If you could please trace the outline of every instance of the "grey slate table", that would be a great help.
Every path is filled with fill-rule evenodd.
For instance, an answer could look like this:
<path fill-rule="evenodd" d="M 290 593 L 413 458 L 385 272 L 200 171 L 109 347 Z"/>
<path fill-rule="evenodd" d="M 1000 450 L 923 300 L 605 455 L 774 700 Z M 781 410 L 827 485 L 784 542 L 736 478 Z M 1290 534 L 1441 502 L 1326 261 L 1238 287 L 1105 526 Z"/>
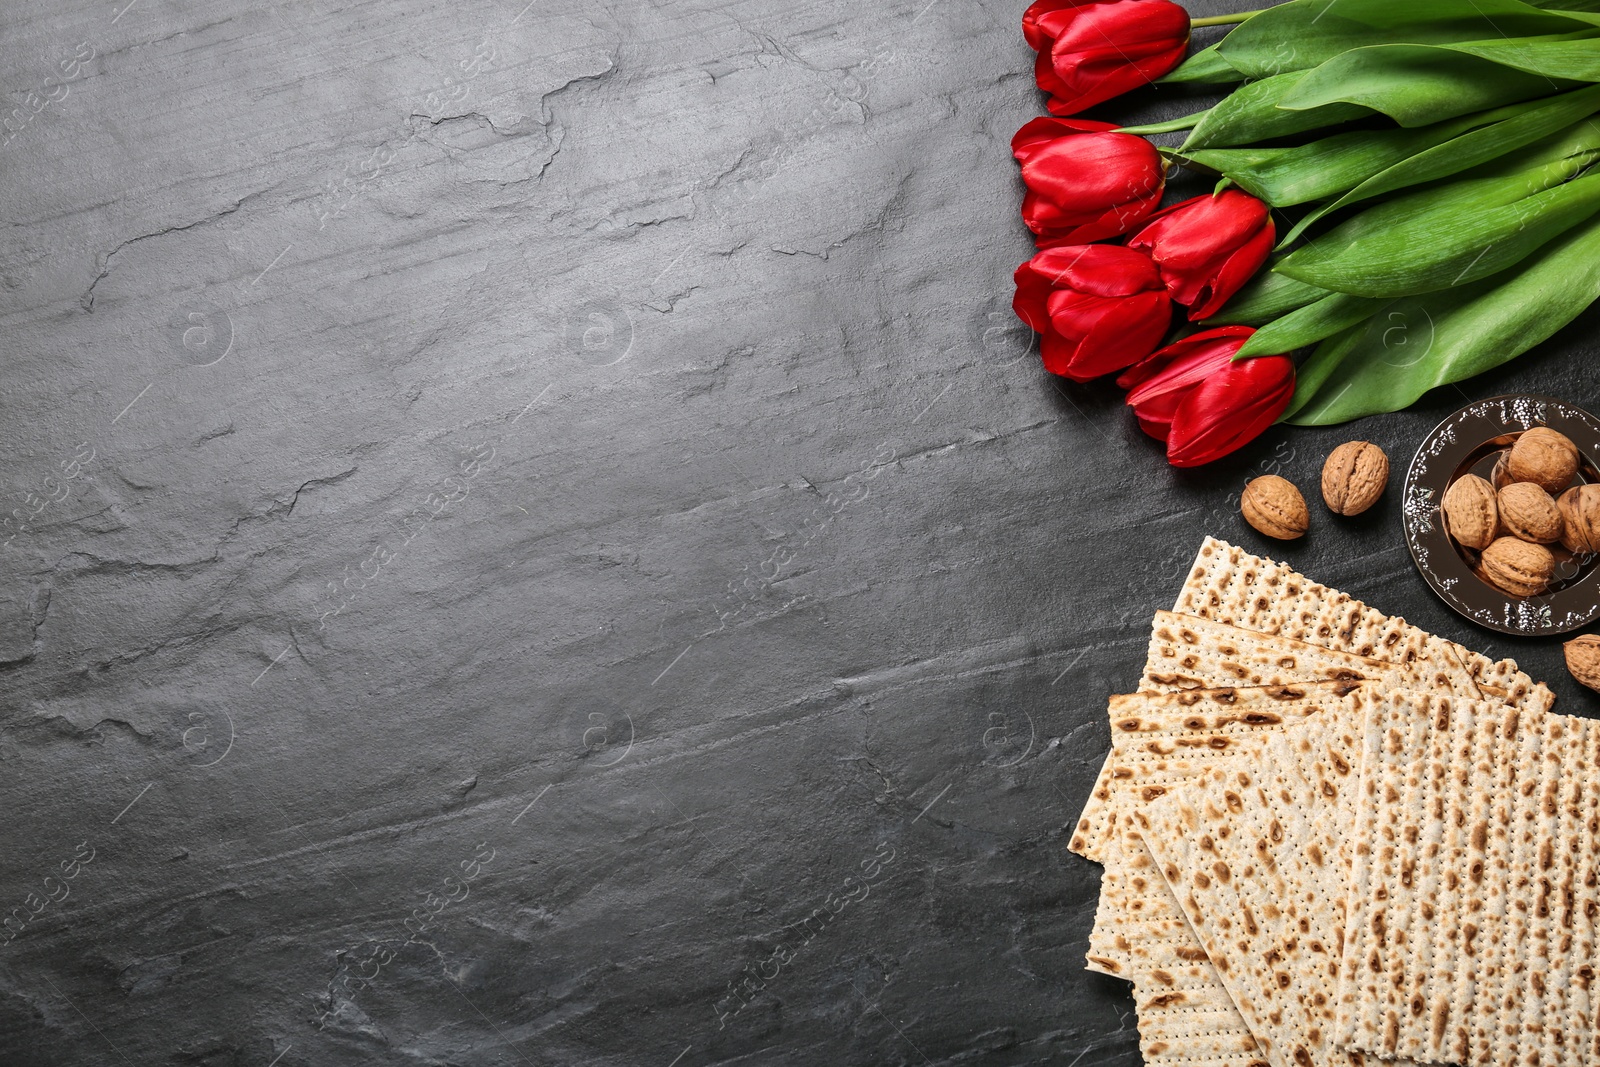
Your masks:
<path fill-rule="evenodd" d="M 1064 848 L 1106 744 L 1105 696 L 1133 687 L 1151 610 L 1168 605 L 1204 533 L 1263 549 L 1229 500 L 1249 475 L 1274 466 L 1310 488 L 1328 448 L 1353 435 L 1380 442 L 1401 467 L 1424 432 L 1467 397 L 1535 390 L 1596 406 L 1592 313 L 1513 367 L 1347 431 L 1277 431 L 1213 470 L 1173 472 L 1106 387 L 1051 381 L 1009 310 L 1011 269 L 1029 253 L 1008 137 L 1041 108 L 1014 3 L 464 1 L 11 0 L 0 19 L 10 130 L 0 151 L 0 488 L 14 523 L 0 558 L 0 909 L 0 1064 L 299 1065 L 1125 1064 L 1139 1059 L 1126 987 L 1082 970 L 1100 872 Z M 1317 578 L 1552 680 L 1567 710 L 1596 707 L 1562 672 L 1556 644 L 1521 645 L 1470 629 L 1426 592 L 1401 546 L 1394 494 L 1373 513 L 1273 550 Z M 1102 108 L 1112 118 L 1176 116 L 1203 99 L 1169 89 Z"/>

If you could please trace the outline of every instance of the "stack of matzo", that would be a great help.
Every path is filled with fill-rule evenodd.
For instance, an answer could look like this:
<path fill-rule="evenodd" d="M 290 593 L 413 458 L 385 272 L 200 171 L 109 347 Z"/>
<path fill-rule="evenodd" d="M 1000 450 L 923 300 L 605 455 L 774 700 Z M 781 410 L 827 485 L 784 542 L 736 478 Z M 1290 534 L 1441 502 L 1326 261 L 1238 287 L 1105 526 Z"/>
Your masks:
<path fill-rule="evenodd" d="M 1600 723 L 1550 714 L 1553 696 L 1506 661 L 1498 663 L 1391 618 L 1276 564 L 1208 538 L 1172 612 L 1157 613 L 1139 692 L 1110 700 L 1113 744 L 1070 846 L 1106 867 L 1088 966 L 1133 981 L 1145 1060 L 1224 1067 L 1312 1067 L 1374 1063 L 1600 1065 L 1600 780 Z"/>

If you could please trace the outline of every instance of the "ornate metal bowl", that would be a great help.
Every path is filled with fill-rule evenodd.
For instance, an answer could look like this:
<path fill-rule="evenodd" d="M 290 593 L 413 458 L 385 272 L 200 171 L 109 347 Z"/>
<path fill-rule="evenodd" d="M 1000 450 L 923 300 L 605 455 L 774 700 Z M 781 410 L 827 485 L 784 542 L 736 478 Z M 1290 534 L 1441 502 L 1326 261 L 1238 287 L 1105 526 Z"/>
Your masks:
<path fill-rule="evenodd" d="M 1456 545 L 1446 534 L 1438 509 L 1445 490 L 1456 478 L 1471 472 L 1490 479 L 1495 462 L 1523 431 L 1541 424 L 1564 434 L 1578 446 L 1581 458 L 1578 481 L 1600 482 L 1600 421 L 1586 411 L 1554 398 L 1509 394 L 1472 403 L 1447 418 L 1427 436 L 1412 461 L 1404 482 L 1404 530 L 1410 552 L 1423 578 L 1445 603 L 1468 620 L 1498 632 L 1526 636 L 1550 636 L 1576 630 L 1600 617 L 1600 555 L 1574 556 L 1557 545 L 1550 546 L 1558 559 L 1555 579 L 1545 594 L 1523 598 L 1505 593 L 1475 576 L 1476 553 Z"/>

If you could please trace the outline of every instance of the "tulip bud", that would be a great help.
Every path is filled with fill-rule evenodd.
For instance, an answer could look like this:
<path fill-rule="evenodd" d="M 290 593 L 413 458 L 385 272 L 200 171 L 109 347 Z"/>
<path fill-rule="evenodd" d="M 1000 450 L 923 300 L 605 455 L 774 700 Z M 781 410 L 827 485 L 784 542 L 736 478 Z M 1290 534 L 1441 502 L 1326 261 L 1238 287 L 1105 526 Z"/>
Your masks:
<path fill-rule="evenodd" d="M 1184 8 L 1164 0 L 1036 0 L 1023 16 L 1023 32 L 1029 44 L 1039 53 L 1035 73 L 1039 87 L 1050 95 L 1047 106 L 1052 115 L 1071 115 L 1153 81 L 1176 67 L 1183 60 L 1190 34 L 1190 19 Z"/>
<path fill-rule="evenodd" d="M 1245 326 L 1227 326 L 1198 333 L 1159 350 L 1118 378 L 1118 385 L 1131 390 L 1126 399 L 1146 433 L 1167 443 L 1169 463 L 1180 468 L 1207 464 L 1242 447 L 1272 425 L 1287 407 L 1295 390 L 1294 362 L 1283 354 L 1233 361 L 1234 355 L 1255 330 Z"/>
<path fill-rule="evenodd" d="M 1269 209 L 1261 200 L 1233 188 L 1217 194 L 1192 198 L 1157 212 L 1138 233 L 1128 240 L 1128 246 L 1146 251 L 1157 265 L 1174 301 L 1189 307 L 1191 322 L 1207 318 L 1216 311 L 1255 274 L 1273 249 L 1275 233 Z"/>
<path fill-rule="evenodd" d="M 1142 253 L 1114 245 L 1057 246 L 1041 251 L 1015 271 L 1016 291 L 1013 306 L 1019 317 L 1042 335 L 1041 354 L 1047 371 L 1084 382 L 1128 366 L 1146 357 L 1158 346 L 1171 321 L 1170 300 L 1153 263 Z"/>
<path fill-rule="evenodd" d="M 1115 132 L 1112 124 L 1082 120 L 1039 118 L 1025 124 L 1012 139 L 1013 153 L 1021 165 L 1023 182 L 1027 188 L 1022 207 L 1023 219 L 1042 247 L 1052 244 L 1083 244 L 1126 233 L 1149 217 L 1159 204 L 1164 188 L 1165 165 L 1155 146 L 1143 137 Z"/>

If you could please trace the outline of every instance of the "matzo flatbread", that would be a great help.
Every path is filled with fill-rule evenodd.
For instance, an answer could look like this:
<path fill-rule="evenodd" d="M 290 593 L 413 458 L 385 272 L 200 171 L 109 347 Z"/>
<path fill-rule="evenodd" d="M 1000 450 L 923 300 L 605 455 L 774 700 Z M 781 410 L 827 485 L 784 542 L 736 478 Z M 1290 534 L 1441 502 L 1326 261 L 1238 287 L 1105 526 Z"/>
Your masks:
<path fill-rule="evenodd" d="M 1501 981 L 1492 1002 L 1473 1011 L 1488 1017 L 1491 1042 L 1471 1048 L 1472 1060 L 1479 1064 L 1503 1064 L 1517 1062 L 1544 1062 L 1538 1056 L 1545 1017 L 1559 1017 L 1559 991 L 1548 986 L 1544 977 L 1550 965 L 1547 930 L 1541 959 L 1541 912 L 1547 917 L 1553 892 L 1549 879 L 1560 837 L 1560 809 L 1555 781 L 1565 769 L 1570 719 L 1552 714 L 1521 729 L 1511 829 L 1512 834 L 1510 880 L 1507 889 L 1506 921 L 1502 925 Z"/>
<path fill-rule="evenodd" d="M 1424 659 L 1408 654 L 1415 642 L 1395 640 L 1381 646 L 1394 660 L 1368 658 L 1193 617 L 1160 612 L 1155 616 L 1141 691 L 1172 691 L 1191 687 L 1177 682 L 1216 682 L 1220 685 L 1249 683 L 1251 687 L 1304 684 L 1326 678 L 1384 678 L 1401 687 L 1419 691 L 1444 682 L 1445 676 Z M 1103 861 L 1096 851 L 1095 826 L 1102 824 L 1104 799 L 1109 795 L 1109 777 L 1115 765 L 1108 758 L 1095 782 L 1069 847 L 1087 858 Z M 1477 687 L 1460 680 L 1468 697 L 1477 697 Z"/>
<path fill-rule="evenodd" d="M 1158 748 L 1176 743 L 1149 735 L 1186 733 L 1202 735 L 1237 728 L 1269 727 L 1309 713 L 1306 707 L 1344 698 L 1360 682 L 1342 681 L 1266 685 L 1259 687 L 1192 690 L 1158 694 L 1145 692 L 1113 696 L 1107 705 L 1112 729 L 1112 746 L 1068 847 L 1089 859 L 1106 863 L 1105 845 L 1113 831 L 1112 798 L 1133 774 L 1132 761 L 1164 757 Z M 1182 748 L 1165 756 L 1193 753 L 1199 745 L 1215 745 L 1215 741 L 1190 739 Z"/>
<path fill-rule="evenodd" d="M 1473 853 L 1469 861 L 1467 893 L 1459 906 L 1469 915 L 1464 925 L 1460 965 L 1469 968 L 1474 978 L 1467 997 L 1435 1009 L 1454 1021 L 1443 1030 L 1467 1028 L 1460 1063 L 1477 1062 L 1479 1049 L 1492 1050 L 1493 1038 L 1487 1013 L 1475 1013 L 1472 1006 L 1492 1004 L 1500 990 L 1509 871 L 1515 840 L 1513 819 L 1518 751 L 1529 718 L 1513 711 L 1503 718 L 1488 774 L 1468 783 L 1466 794 L 1456 794 L 1446 802 L 1447 812 L 1469 805 L 1479 813 L 1480 820 L 1472 825 Z M 1479 841 L 1487 843 L 1480 858 L 1476 846 Z M 1451 801 L 1464 796 L 1465 803 Z"/>
<path fill-rule="evenodd" d="M 1258 557 L 1215 538 L 1205 538 L 1175 604 L 1174 612 L 1360 656 L 1367 656 L 1402 669 L 1397 684 L 1418 691 L 1442 687 L 1463 698 L 1481 698 L 1548 711 L 1554 695 L 1519 671 L 1512 660 L 1498 662 L 1422 631 L 1401 619 L 1385 616 L 1342 593 L 1317 584 L 1283 564 Z M 1069 848 L 1093 860 L 1082 830 L 1099 819 L 1096 810 L 1105 794 L 1107 767 L 1102 767 Z M 1287 683 L 1307 681 L 1298 675 L 1277 677 Z"/>
<path fill-rule="evenodd" d="M 1187 1063 L 1208 1067 L 1270 1067 L 1256 1041 L 1207 961 L 1176 970 L 1160 970 L 1134 978 L 1134 994 L 1141 1048 L 1146 1067 L 1178 1067 Z"/>
<path fill-rule="evenodd" d="M 1458 696 L 1504 701 L 1516 705 L 1543 689 L 1538 699 L 1548 703 L 1550 693 L 1519 670 L 1513 661 L 1496 661 L 1374 610 L 1348 595 L 1316 583 L 1283 564 L 1259 557 L 1218 539 L 1206 537 L 1172 610 L 1387 661 L 1410 655 L 1424 669 L 1448 680 L 1442 686 Z"/>
<path fill-rule="evenodd" d="M 1600 903 L 1597 875 L 1596 723 L 1568 717 L 1435 699 L 1426 717 L 1389 706 L 1371 736 L 1363 778 L 1366 846 L 1355 849 L 1354 881 L 1360 896 L 1346 949 L 1339 1032 L 1352 1048 L 1371 1053 L 1468 1064 L 1591 1065 L 1597 1061 L 1594 985 L 1595 919 Z M 1463 838 L 1433 848 L 1431 822 L 1461 827 Z M 1454 754 L 1444 775 L 1428 774 L 1429 752 Z"/>
<path fill-rule="evenodd" d="M 1349 702 L 1361 683 L 1324 683 L 1312 685 L 1158 694 L 1131 694 L 1113 699 L 1114 759 L 1109 771 L 1104 824 L 1094 828 L 1094 857 L 1107 864 L 1089 952 L 1090 969 L 1127 976 L 1131 968 L 1169 963 L 1175 938 L 1178 949 L 1193 949 L 1182 915 L 1157 872 L 1144 869 L 1146 860 L 1135 839 L 1137 810 L 1161 797 L 1168 789 L 1232 752 L 1259 753 L 1265 736 L 1326 707 Z"/>
<path fill-rule="evenodd" d="M 1593 1036 L 1591 1055 L 1600 1062 L 1600 997 L 1596 996 L 1596 959 L 1600 946 L 1597 942 L 1597 930 L 1600 926 L 1600 909 L 1586 906 L 1600 890 L 1600 785 L 1590 775 L 1585 778 L 1584 794 L 1577 809 L 1580 829 L 1573 881 L 1572 930 L 1568 1009 L 1561 1028 L 1569 1041 L 1582 1041 L 1585 1025 Z M 1594 721 L 1582 723 L 1577 747 L 1580 766 L 1600 768 L 1600 729 Z"/>
<path fill-rule="evenodd" d="M 1262 759 L 1221 759 L 1201 777 L 1184 784 L 1146 810 L 1145 843 L 1151 847 L 1240 1011 L 1274 1067 L 1316 1067 L 1364 1062 L 1334 1046 L 1333 1031 L 1347 869 L 1342 828 L 1354 817 L 1359 781 L 1355 765 L 1360 746 L 1364 707 L 1377 698 L 1369 692 L 1354 704 L 1336 707 L 1271 736 Z"/>
<path fill-rule="evenodd" d="M 1383 661 L 1273 635 L 1264 634 L 1198 617 L 1158 611 L 1154 617 L 1146 664 L 1139 687 L 1144 691 L 1168 691 L 1226 686 L 1256 687 L 1318 681 L 1356 680 L 1381 676 L 1385 669 Z"/>
<path fill-rule="evenodd" d="M 1112 832 L 1101 852 L 1107 867 L 1088 958 L 1089 968 L 1133 981 L 1143 1050 L 1147 1064 L 1204 1063 L 1206 1067 L 1269 1067 L 1259 1047 L 1140 839 Z M 1211 760 L 1331 704 L 1347 701 L 1361 683 L 1340 682 L 1258 689 L 1193 690 L 1167 694 L 1135 694 L 1111 699 L 1114 739 L 1111 783 L 1120 790 L 1162 789 L 1175 770 Z"/>
<path fill-rule="evenodd" d="M 1374 793 L 1355 815 L 1320 804 L 1275 809 L 1271 822 L 1288 841 L 1320 842 L 1319 854 L 1339 846 L 1347 880 L 1317 881 L 1319 922 L 1365 938 L 1367 974 L 1357 976 L 1357 956 L 1345 945 L 1313 994 L 1327 1000 L 1316 1040 L 1295 1046 L 1318 1062 L 1361 1063 L 1361 1056 L 1334 1050 L 1327 1032 L 1360 1031 L 1376 1047 L 1422 1041 L 1486 1062 L 1498 1054 L 1562 1059 L 1579 1046 L 1597 1058 L 1593 954 L 1600 946 L 1600 921 L 1581 888 L 1594 895 L 1600 840 L 1600 794 L 1557 770 L 1543 742 L 1559 741 L 1572 753 L 1600 757 L 1590 733 L 1532 742 L 1507 731 L 1506 712 L 1484 705 L 1456 718 L 1477 719 L 1465 733 L 1427 720 L 1440 698 L 1426 693 L 1412 697 L 1411 712 L 1427 708 L 1422 723 L 1391 713 L 1375 735 Z M 1137 724 L 1119 731 L 1113 698 L 1113 743 L 1070 846 L 1108 864 L 1090 950 L 1090 966 L 1133 981 L 1146 1062 L 1262 1067 L 1265 1046 L 1233 1002 L 1192 921 L 1129 823 L 1221 763 L 1198 748 L 1224 730 L 1221 761 L 1274 759 L 1301 786 L 1332 773 L 1313 751 L 1286 746 L 1287 730 L 1188 718 L 1174 708 L 1136 716 Z M 1305 677 L 1361 677 L 1370 685 L 1449 693 L 1460 702 L 1503 701 L 1538 718 L 1554 698 L 1508 661 L 1495 662 L 1218 540 L 1207 539 L 1172 612 L 1157 614 L 1141 689 L 1187 690 L 1248 681 L 1305 684 Z M 1282 899 L 1314 892 L 1303 871 L 1277 888 Z M 1525 885 L 1496 899 L 1490 882 L 1514 872 Z M 1496 796 L 1475 782 L 1498 774 L 1517 792 Z M 1322 717 L 1301 715 L 1297 733 L 1321 729 Z M 1293 988 L 1303 992 L 1315 974 L 1296 969 Z M 1511 991 L 1505 983 L 1519 973 L 1527 986 Z M 1280 1028 L 1276 1048 L 1295 1035 Z"/>

